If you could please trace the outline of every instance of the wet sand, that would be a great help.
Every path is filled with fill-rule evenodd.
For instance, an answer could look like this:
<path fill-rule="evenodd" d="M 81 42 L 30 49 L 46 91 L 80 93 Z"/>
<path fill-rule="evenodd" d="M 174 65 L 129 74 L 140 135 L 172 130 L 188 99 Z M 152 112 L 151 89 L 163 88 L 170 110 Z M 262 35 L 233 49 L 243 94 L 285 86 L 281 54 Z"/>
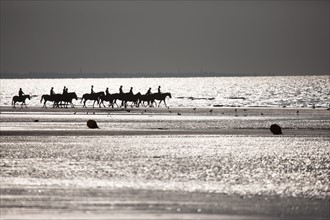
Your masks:
<path fill-rule="evenodd" d="M 42 108 L 38 107 L 22 108 L 1 107 L 1 129 L 2 135 L 19 136 L 69 135 L 76 136 L 101 135 L 196 135 L 254 135 L 263 136 L 272 135 L 269 129 L 271 124 L 278 124 L 282 127 L 284 135 L 288 135 L 295 136 L 299 135 L 306 136 L 330 136 L 328 131 L 330 127 L 330 111 L 325 109 L 317 109 L 255 108 L 129 108 L 125 109 L 111 108 L 70 108 L 66 109 L 60 108 Z M 90 119 L 96 120 L 100 129 L 93 130 L 86 128 L 86 122 Z"/>
<path fill-rule="evenodd" d="M 330 215 L 329 200 L 330 196 L 328 175 L 330 166 L 329 134 L 330 124 L 329 111 L 325 109 L 221 108 L 132 108 L 126 109 L 94 108 L 45 109 L 34 107 L 25 109 L 6 107 L 1 107 L 1 219 L 213 219 L 328 219 Z M 271 123 L 281 124 L 284 134 L 276 137 L 268 130 Z M 88 129 L 85 122 L 89 119 L 95 119 L 101 129 Z M 277 141 L 280 146 L 274 144 L 267 146 L 267 143 Z"/>

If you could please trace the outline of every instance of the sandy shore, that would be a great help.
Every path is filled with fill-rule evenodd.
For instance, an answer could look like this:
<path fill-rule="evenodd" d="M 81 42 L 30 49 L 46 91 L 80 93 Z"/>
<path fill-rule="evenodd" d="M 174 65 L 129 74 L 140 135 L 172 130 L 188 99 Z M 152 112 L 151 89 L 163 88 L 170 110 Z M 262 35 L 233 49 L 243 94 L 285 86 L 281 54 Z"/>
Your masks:
<path fill-rule="evenodd" d="M 46 109 L 35 107 L 25 109 L 6 107 L 0 107 L 1 137 L 1 219 L 328 219 L 330 215 L 329 200 L 330 196 L 329 185 L 330 152 L 329 147 L 330 111 L 325 109 L 249 108 L 136 108 L 123 109 L 93 108 Z M 281 125 L 284 133 L 280 136 L 273 136 L 268 127 L 274 123 Z M 90 119 L 97 121 L 100 129 L 88 129 L 85 122 Z"/>
<path fill-rule="evenodd" d="M 272 135 L 269 129 L 271 124 L 278 124 L 282 127 L 284 135 L 288 135 L 295 136 L 299 135 L 306 136 L 330 136 L 328 131 L 330 128 L 330 111 L 325 109 L 306 109 L 266 108 L 130 108 L 126 109 L 110 108 L 70 108 L 66 109 L 58 108 L 42 108 L 38 107 L 24 108 L 0 107 L 1 117 L 1 134 L 13 136 L 32 135 L 36 136 L 55 135 L 87 136 L 92 135 L 184 135 L 254 135 L 263 136 Z M 96 120 L 100 128 L 96 130 L 87 129 L 86 122 L 90 119 Z"/>

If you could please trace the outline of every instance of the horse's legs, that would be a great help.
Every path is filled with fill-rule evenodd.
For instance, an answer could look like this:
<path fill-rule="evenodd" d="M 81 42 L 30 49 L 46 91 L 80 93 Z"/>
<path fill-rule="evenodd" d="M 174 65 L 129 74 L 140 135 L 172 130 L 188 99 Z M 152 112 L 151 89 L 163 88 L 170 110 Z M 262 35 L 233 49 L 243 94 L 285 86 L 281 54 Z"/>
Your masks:
<path fill-rule="evenodd" d="M 87 100 L 85 98 L 84 102 L 83 107 L 88 108 L 86 106 L 86 102 Z"/>
<path fill-rule="evenodd" d="M 164 100 L 165 107 L 167 107 L 166 101 Z"/>
<path fill-rule="evenodd" d="M 117 106 L 118 108 L 119 106 L 116 101 L 118 100 L 115 100 L 114 102 Z"/>

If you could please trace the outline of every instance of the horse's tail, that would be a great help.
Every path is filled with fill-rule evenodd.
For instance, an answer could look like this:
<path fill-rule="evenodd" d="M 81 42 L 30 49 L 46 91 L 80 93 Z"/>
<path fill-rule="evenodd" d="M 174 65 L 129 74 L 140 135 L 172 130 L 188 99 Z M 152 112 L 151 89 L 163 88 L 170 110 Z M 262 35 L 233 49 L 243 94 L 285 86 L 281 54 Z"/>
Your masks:
<path fill-rule="evenodd" d="M 41 98 L 40 103 L 42 103 L 43 98 L 44 100 L 44 95 L 42 95 Z"/>
<path fill-rule="evenodd" d="M 12 105 L 14 105 L 14 96 L 12 99 Z"/>

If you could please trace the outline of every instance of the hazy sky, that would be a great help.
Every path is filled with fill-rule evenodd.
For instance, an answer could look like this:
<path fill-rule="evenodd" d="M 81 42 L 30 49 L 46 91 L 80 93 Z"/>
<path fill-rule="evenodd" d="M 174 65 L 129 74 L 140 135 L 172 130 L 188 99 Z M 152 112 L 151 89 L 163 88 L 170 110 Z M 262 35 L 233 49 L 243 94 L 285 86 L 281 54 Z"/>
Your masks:
<path fill-rule="evenodd" d="M 297 0 L 289 1 L 215 1 L 123 1 L 27 1 L 1 1 L 1 72 L 79 72 L 81 67 L 84 72 L 197 72 L 202 70 L 206 72 L 239 73 L 329 73 L 329 1 L 301 1 Z"/>

